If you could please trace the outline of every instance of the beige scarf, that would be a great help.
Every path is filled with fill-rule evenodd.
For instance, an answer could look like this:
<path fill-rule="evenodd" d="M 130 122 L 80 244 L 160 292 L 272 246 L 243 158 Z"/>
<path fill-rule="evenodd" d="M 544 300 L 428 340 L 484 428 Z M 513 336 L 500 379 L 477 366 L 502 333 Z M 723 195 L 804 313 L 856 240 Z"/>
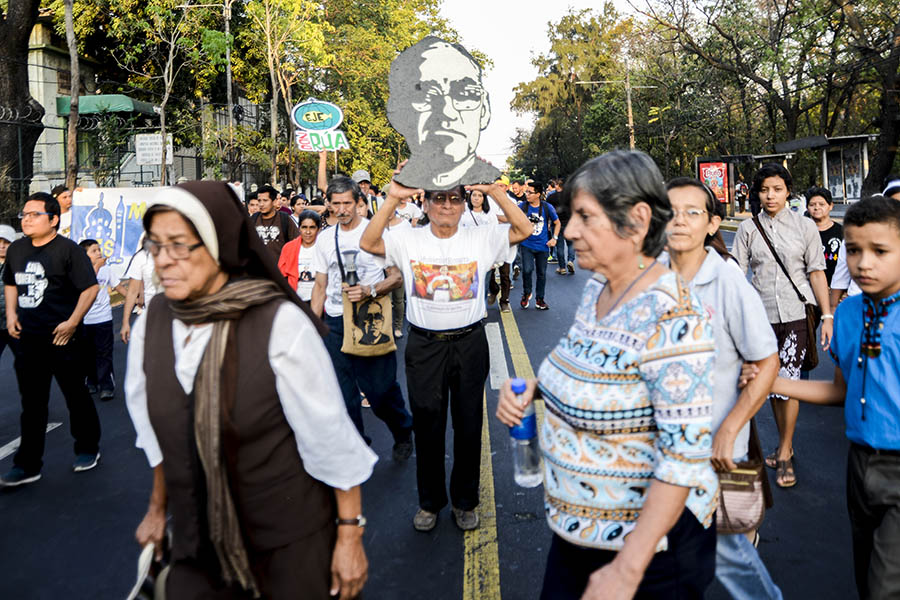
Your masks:
<path fill-rule="evenodd" d="M 236 393 L 237 358 L 234 322 L 239 318 L 244 310 L 286 296 L 273 281 L 264 279 L 244 279 L 229 282 L 218 292 L 195 301 L 170 303 L 174 316 L 186 324 L 213 323 L 213 332 L 199 367 L 195 385 L 195 405 L 194 432 L 199 455 L 204 470 L 207 490 L 207 516 L 211 540 L 218 557 L 224 581 L 229 584 L 236 583 L 255 597 L 260 597 L 259 588 L 252 573 L 233 499 L 230 494 L 222 441 L 223 422 L 229 419 Z"/>

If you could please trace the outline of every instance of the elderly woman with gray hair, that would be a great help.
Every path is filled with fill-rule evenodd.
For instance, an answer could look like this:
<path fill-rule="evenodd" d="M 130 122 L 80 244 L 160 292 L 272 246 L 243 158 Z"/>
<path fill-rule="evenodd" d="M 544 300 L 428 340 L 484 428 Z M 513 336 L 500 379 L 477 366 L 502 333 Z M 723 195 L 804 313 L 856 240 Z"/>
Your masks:
<path fill-rule="evenodd" d="M 561 203 L 570 204 L 572 215 L 565 234 L 576 250 L 579 267 L 596 273 L 587 284 L 571 328 L 545 360 L 524 394 L 516 398 L 508 381 L 501 389 L 497 417 L 508 426 L 519 424 L 527 403 L 542 397 L 546 409 L 539 436 L 544 459 L 546 516 L 554 535 L 548 557 L 541 599 L 661 597 L 699 597 L 714 577 L 716 541 L 714 522 L 718 484 L 711 462 L 712 379 L 714 359 L 713 334 L 701 305 L 683 280 L 656 260 L 666 242 L 665 231 L 672 212 L 659 170 L 646 153 L 615 151 L 586 162 L 566 183 Z"/>

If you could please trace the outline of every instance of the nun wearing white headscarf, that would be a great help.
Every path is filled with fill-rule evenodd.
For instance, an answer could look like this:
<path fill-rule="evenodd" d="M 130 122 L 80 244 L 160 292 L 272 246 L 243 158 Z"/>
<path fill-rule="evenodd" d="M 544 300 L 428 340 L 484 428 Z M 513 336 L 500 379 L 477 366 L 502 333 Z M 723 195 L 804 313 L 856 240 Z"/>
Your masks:
<path fill-rule="evenodd" d="M 149 509 L 137 531 L 138 543 L 161 545 L 168 512 L 172 517 L 172 563 L 166 583 L 167 598 L 326 598 L 333 595 L 351 599 L 359 594 L 368 574 L 362 542 L 363 525 L 360 486 L 370 475 L 377 459 L 361 439 L 346 412 L 333 368 L 321 338 L 326 329 L 284 280 L 229 186 L 216 182 L 189 182 L 162 191 L 145 213 L 146 244 L 164 293 L 157 295 L 133 327 L 125 386 L 128 409 L 137 432 L 137 441 L 155 472 Z"/>

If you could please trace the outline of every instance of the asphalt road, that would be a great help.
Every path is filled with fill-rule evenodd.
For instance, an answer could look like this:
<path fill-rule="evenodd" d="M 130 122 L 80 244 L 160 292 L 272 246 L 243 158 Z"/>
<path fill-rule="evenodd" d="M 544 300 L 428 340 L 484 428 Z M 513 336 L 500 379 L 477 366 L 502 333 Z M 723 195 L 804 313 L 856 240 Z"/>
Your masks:
<path fill-rule="evenodd" d="M 123 599 L 134 579 L 138 548 L 132 537 L 147 505 L 151 475 L 143 454 L 133 447 L 134 435 L 120 391 L 112 402 L 98 403 L 103 432 L 101 465 L 93 471 L 77 474 L 71 472 L 72 446 L 64 403 L 54 383 L 49 421 L 64 424 L 48 433 L 42 481 L 22 489 L 0 492 L 0 599 Z M 482 491 L 482 521 L 497 524 L 467 538 L 454 526 L 447 510 L 441 513 L 437 528 L 427 535 L 413 531 L 411 520 L 416 507 L 414 462 L 395 464 L 390 457 L 391 441 L 386 427 L 366 410 L 367 432 L 380 459 L 370 480 L 364 485 L 364 511 L 369 519 L 365 540 L 371 574 L 364 593 L 367 599 L 416 599 L 503 598 L 517 600 L 538 598 L 550 535 L 543 520 L 542 489 L 522 490 L 513 483 L 506 428 L 495 419 L 496 393 L 489 384 L 486 389 L 490 449 L 483 464 L 483 479 L 492 484 L 493 502 Z M 802 407 L 795 442 L 798 485 L 790 490 L 775 489 L 775 507 L 768 513 L 761 531 L 760 554 L 787 598 L 847 599 L 855 597 L 844 489 L 846 445 L 841 409 Z M 507 370 L 514 375 L 516 362 L 510 351 L 510 339 L 520 367 L 526 359 L 535 370 L 569 325 L 588 275 L 558 276 L 548 267 L 548 311 L 522 310 L 517 307 L 521 283 L 512 291 L 514 327 L 499 325 Z M 18 395 L 9 352 L 0 357 L 0 447 L 18 437 Z M 765 450 L 775 447 L 777 436 L 770 408 L 764 407 L 758 416 Z M 119 380 L 124 372 L 125 345 L 117 341 L 114 361 Z M 831 378 L 830 361 L 824 358 L 812 378 Z M 716 583 L 706 597 L 717 599 L 728 596 Z M 497 307 L 489 309 L 489 322 L 500 322 Z M 13 461 L 8 457 L 0 460 L 0 471 L 6 471 Z M 519 333 L 527 358 L 514 342 Z M 398 377 L 405 390 L 402 359 Z M 448 434 L 448 454 L 453 442 Z"/>

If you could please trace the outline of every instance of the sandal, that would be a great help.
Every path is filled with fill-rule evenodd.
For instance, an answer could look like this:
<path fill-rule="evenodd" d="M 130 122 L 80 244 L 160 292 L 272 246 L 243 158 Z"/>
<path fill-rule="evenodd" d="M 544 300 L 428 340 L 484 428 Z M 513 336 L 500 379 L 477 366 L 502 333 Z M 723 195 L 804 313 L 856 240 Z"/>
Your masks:
<path fill-rule="evenodd" d="M 791 459 L 784 461 L 776 461 L 776 485 L 782 488 L 789 488 L 795 486 L 797 482 L 795 471 Z"/>
<path fill-rule="evenodd" d="M 764 461 L 767 467 L 773 469 L 777 469 L 777 449 L 765 457 Z M 791 454 L 788 460 L 792 460 L 794 456 L 794 452 L 792 448 Z"/>

